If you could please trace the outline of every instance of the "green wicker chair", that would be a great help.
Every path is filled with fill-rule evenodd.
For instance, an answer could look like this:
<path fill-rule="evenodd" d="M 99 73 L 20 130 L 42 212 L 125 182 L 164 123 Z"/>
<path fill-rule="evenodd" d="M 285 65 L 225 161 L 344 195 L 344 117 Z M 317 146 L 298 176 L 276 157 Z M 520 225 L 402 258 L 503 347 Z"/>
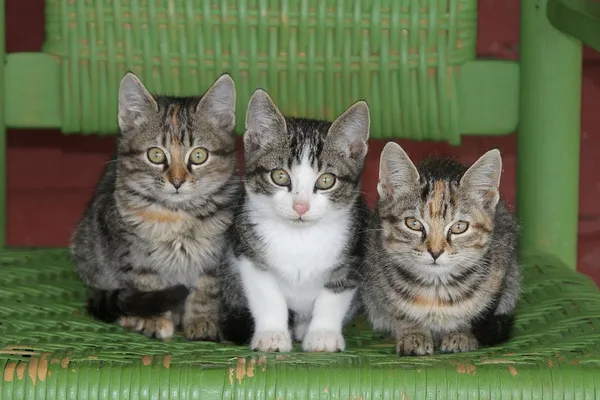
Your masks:
<path fill-rule="evenodd" d="M 522 248 L 525 282 L 514 338 L 504 345 L 467 354 L 396 358 L 392 341 L 371 333 L 362 319 L 348 329 L 348 351 L 338 354 L 309 354 L 298 352 L 279 356 L 253 353 L 244 348 L 212 343 L 187 343 L 179 337 L 166 344 L 89 319 L 82 310 L 87 291 L 74 276 L 65 250 L 7 249 L 0 252 L 0 339 L 0 399 L 212 399 L 221 398 L 318 399 L 468 399 L 549 398 L 590 399 L 600 396 L 600 294 L 593 282 L 573 271 L 576 265 L 581 67 L 581 39 L 600 50 L 600 3 L 592 0 L 522 0 L 520 63 L 475 59 L 477 0 L 254 1 L 46 0 L 46 42 L 41 53 L 5 54 L 0 67 L 4 96 L 0 98 L 0 133 L 7 127 L 60 128 L 64 133 L 113 134 L 116 130 L 118 80 L 127 69 L 137 72 L 153 91 L 187 94 L 203 92 L 222 71 L 231 71 L 238 89 L 238 132 L 243 125 L 245 107 L 252 91 L 259 86 L 266 88 L 287 115 L 332 118 L 359 97 L 369 100 L 373 113 L 372 136 L 378 138 L 435 139 L 459 145 L 461 134 L 506 134 L 518 129 L 518 211 L 523 227 Z M 0 245 L 5 243 L 5 196 L 0 196 Z M 5 138 L 1 136 L 0 159 L 5 159 Z M 0 189 L 5 194 L 4 165 Z"/>

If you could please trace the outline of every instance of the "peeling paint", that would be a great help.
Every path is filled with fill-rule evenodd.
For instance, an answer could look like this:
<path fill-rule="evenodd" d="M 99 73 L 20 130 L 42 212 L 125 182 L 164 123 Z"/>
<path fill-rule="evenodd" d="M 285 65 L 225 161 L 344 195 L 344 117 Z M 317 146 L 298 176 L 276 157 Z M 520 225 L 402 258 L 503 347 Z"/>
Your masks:
<path fill-rule="evenodd" d="M 238 384 L 242 384 L 241 383 L 243 379 L 246 374 L 246 359 L 243 357 L 238 357 L 237 360 L 236 369 L 235 367 L 236 375 L 236 379 L 238 380 Z"/>
<path fill-rule="evenodd" d="M 68 357 L 66 357 L 62 359 L 60 364 L 61 364 L 62 369 L 63 368 L 67 368 L 69 364 L 70 360 Z"/>
<path fill-rule="evenodd" d="M 152 357 L 150 356 L 143 356 L 142 358 L 142 362 L 144 366 L 150 365 L 152 361 Z"/>
<path fill-rule="evenodd" d="M 249 377 L 254 377 L 254 369 L 256 362 L 257 361 L 253 358 L 251 358 L 248 363 L 246 374 Z"/>
<path fill-rule="evenodd" d="M 163 366 L 168 369 L 169 367 L 170 369 L 172 355 L 165 355 L 163 359 Z"/>
<path fill-rule="evenodd" d="M 51 364 L 56 364 L 60 363 L 60 360 L 57 358 L 52 358 L 50 361 Z"/>
<path fill-rule="evenodd" d="M 37 378 L 37 374 L 38 364 L 39 362 L 37 358 L 31 358 L 29 363 L 28 370 L 28 375 L 34 385 L 36 384 Z"/>
<path fill-rule="evenodd" d="M 25 371 L 26 365 L 25 363 L 19 363 L 16 369 L 17 375 L 17 377 L 19 380 L 23 380 L 25 375 Z"/>
<path fill-rule="evenodd" d="M 260 355 L 258 359 L 257 365 L 261 367 L 263 373 L 264 372 L 266 371 L 267 360 L 265 356 L 264 355 Z"/>
<path fill-rule="evenodd" d="M 233 374 L 234 372 L 234 368 L 229 368 L 229 381 L 232 386 L 234 382 Z"/>
<path fill-rule="evenodd" d="M 517 376 L 518 374 L 518 373 L 517 369 L 513 366 L 508 366 L 508 369 L 511 375 L 513 376 Z"/>
<path fill-rule="evenodd" d="M 547 359 L 547 364 L 549 368 L 553 368 L 555 365 L 555 364 L 552 359 Z"/>
<path fill-rule="evenodd" d="M 16 366 L 16 362 L 10 362 L 5 366 L 4 373 L 4 381 L 8 382 L 12 382 L 14 379 L 14 374 Z"/>
<path fill-rule="evenodd" d="M 48 358 L 50 354 L 51 353 L 43 353 L 39 360 L 37 371 L 37 375 L 40 381 L 45 382 L 48 371 Z"/>
<path fill-rule="evenodd" d="M 474 366 L 475 365 L 458 363 L 456 367 L 456 371 L 461 374 L 475 375 L 476 371 L 476 367 Z"/>

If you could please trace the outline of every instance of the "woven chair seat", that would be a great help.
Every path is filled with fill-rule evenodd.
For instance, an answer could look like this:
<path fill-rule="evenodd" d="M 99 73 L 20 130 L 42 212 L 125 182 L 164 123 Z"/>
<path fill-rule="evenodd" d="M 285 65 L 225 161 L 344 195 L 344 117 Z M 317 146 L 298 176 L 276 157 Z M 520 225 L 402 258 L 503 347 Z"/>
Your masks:
<path fill-rule="evenodd" d="M 524 261 L 524 294 L 518 309 L 514 337 L 504 345 L 461 354 L 397 358 L 393 341 L 370 331 L 367 323 L 360 317 L 347 331 L 347 352 L 333 354 L 300 352 L 298 344 L 290 354 L 267 354 L 251 352 L 245 347 L 203 342 L 187 342 L 179 335 L 167 344 L 118 327 L 90 319 L 84 310 L 87 291 L 74 274 L 65 249 L 9 251 L 0 252 L 0 365 L 4 371 L 0 383 L 0 398 L 4 400 L 28 398 L 55 399 L 236 399 L 257 398 L 280 399 L 314 398 L 325 399 L 470 399 L 547 398 L 594 398 L 600 394 L 598 382 L 600 375 L 600 293 L 591 280 L 566 268 L 551 257 L 533 257 Z"/>

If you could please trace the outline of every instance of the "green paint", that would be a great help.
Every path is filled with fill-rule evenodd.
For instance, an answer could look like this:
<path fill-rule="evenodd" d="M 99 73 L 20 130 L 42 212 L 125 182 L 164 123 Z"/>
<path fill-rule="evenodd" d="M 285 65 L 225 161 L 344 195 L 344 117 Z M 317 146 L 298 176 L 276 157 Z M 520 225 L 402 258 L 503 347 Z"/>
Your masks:
<path fill-rule="evenodd" d="M 567 268 L 555 257 L 528 257 L 524 259 L 524 283 L 523 300 L 518 309 L 513 339 L 501 346 L 455 355 L 436 354 L 426 357 L 396 357 L 394 341 L 371 332 L 364 320 L 360 319 L 346 329 L 347 350 L 341 354 L 303 353 L 298 343 L 290 354 L 260 354 L 226 343 L 188 342 L 178 335 L 167 343 L 147 338 L 138 333 L 125 331 L 116 325 L 93 320 L 84 313 L 84 306 L 88 292 L 75 275 L 66 250 L 24 250 L 0 251 L 0 322 L 0 396 L 1 400 L 34 399 L 212 399 L 429 399 L 433 400 L 526 398 L 534 392 L 536 399 L 577 398 L 598 398 L 597 378 L 600 373 L 600 343 L 597 338 L 600 327 L 600 293 L 591 280 Z"/>
<path fill-rule="evenodd" d="M 549 0 L 547 4 L 547 15 L 549 20 L 555 27 L 568 34 L 584 42 L 598 51 L 600 51 L 600 3 L 596 0 Z"/>
<path fill-rule="evenodd" d="M 520 122 L 518 138 L 518 160 L 517 181 L 518 198 L 517 209 L 522 228 L 522 250 L 526 253 L 541 252 L 558 255 L 569 268 L 576 269 L 577 261 L 578 198 L 579 183 L 581 68 L 581 42 L 564 34 L 552 26 L 546 16 L 547 0 L 521 1 L 521 77 Z"/>

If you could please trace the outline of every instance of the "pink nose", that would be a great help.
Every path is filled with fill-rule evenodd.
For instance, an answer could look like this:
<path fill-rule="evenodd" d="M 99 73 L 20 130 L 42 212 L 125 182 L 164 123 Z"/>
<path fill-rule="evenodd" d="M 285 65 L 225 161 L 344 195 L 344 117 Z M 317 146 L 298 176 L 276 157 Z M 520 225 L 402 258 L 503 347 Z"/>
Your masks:
<path fill-rule="evenodd" d="M 298 201 L 293 204 L 293 208 L 300 216 L 304 214 L 308 211 L 310 207 L 308 203 L 303 201 Z"/>

